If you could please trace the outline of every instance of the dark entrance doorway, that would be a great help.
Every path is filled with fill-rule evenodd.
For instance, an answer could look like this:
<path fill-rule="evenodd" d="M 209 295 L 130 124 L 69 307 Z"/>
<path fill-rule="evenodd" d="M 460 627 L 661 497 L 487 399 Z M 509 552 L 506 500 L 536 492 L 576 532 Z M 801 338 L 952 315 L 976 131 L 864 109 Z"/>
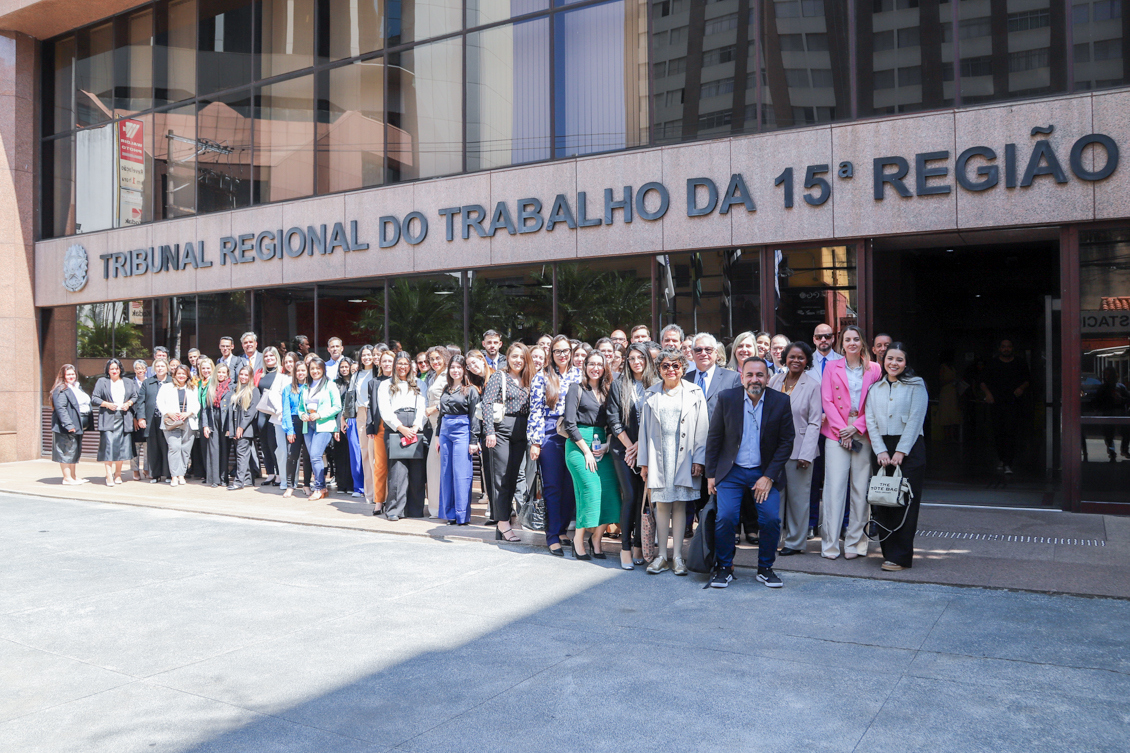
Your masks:
<path fill-rule="evenodd" d="M 925 432 L 929 459 L 923 502 L 1015 507 L 1059 507 L 1059 339 L 1058 325 L 1059 257 L 1058 240 L 1036 240 L 1030 242 L 905 249 L 877 247 L 874 253 L 874 333 L 888 333 L 912 349 L 911 361 L 918 374 L 926 380 L 931 397 Z M 1028 366 L 1030 384 L 1013 406 L 990 405 L 982 386 L 993 369 L 1001 339 L 1010 339 L 1016 359 Z M 1002 466 L 998 450 L 1007 430 L 1011 426 L 1016 452 L 1008 474 Z"/>

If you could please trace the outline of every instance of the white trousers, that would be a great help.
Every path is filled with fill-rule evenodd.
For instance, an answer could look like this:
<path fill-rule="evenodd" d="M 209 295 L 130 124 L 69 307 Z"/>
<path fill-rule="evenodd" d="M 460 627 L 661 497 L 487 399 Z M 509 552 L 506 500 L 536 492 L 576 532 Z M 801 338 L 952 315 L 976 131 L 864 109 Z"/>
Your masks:
<path fill-rule="evenodd" d="M 867 438 L 857 436 L 864 446 L 857 452 L 846 450 L 837 442 L 830 440 L 825 443 L 825 474 L 820 521 L 823 556 L 835 558 L 840 554 L 839 536 L 842 528 L 845 501 L 850 487 L 850 513 L 844 541 L 845 552 L 854 552 L 862 556 L 867 554 L 869 541 L 864 534 L 864 528 L 869 516 L 869 508 L 866 499 L 871 471 L 871 447 Z"/>
<path fill-rule="evenodd" d="M 810 491 L 813 473 L 813 464 L 802 470 L 797 468 L 797 460 L 791 459 L 786 462 L 786 474 L 787 482 L 784 497 L 784 507 L 781 517 L 784 524 L 781 539 L 785 547 L 805 552 L 810 518 Z"/>
<path fill-rule="evenodd" d="M 269 422 L 265 425 L 264 430 L 269 431 L 273 430 L 276 438 L 275 458 L 276 466 L 278 470 L 278 478 L 280 489 L 285 490 L 287 487 L 286 472 L 287 450 L 289 444 L 286 438 L 285 430 L 281 424 L 274 424 Z"/>
<path fill-rule="evenodd" d="M 438 516 L 440 508 L 439 503 L 441 479 L 440 453 L 436 452 L 429 446 L 427 456 L 426 466 L 427 478 L 427 497 L 429 514 L 432 518 Z M 433 442 L 439 442 L 437 427 L 438 419 L 438 415 L 429 418 L 433 432 Z"/>

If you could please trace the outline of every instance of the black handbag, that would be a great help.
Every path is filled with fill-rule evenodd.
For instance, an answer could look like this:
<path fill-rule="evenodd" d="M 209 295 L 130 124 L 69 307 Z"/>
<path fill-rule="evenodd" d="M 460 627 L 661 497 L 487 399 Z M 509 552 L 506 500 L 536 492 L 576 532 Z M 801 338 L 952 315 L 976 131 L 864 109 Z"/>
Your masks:
<path fill-rule="evenodd" d="M 422 430 L 416 434 L 417 442 L 407 446 L 402 445 L 400 441 L 404 438 L 401 433 L 388 430 L 387 425 L 385 435 L 388 456 L 388 460 L 421 460 L 426 459 L 429 446 L 429 436 Z M 416 422 L 416 410 L 412 408 L 403 408 L 395 411 L 396 416 L 400 423 L 411 426 Z"/>
<path fill-rule="evenodd" d="M 689 549 L 686 564 L 690 571 L 701 573 L 711 573 L 715 563 L 715 528 L 717 513 L 717 502 L 716 495 L 711 495 L 707 503 L 699 514 L 698 525 L 694 533 Z"/>

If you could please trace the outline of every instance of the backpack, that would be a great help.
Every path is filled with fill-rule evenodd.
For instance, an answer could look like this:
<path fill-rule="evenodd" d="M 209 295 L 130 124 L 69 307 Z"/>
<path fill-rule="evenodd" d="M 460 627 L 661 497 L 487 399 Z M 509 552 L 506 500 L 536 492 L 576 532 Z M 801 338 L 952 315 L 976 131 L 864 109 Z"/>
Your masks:
<path fill-rule="evenodd" d="M 711 495 L 707 503 L 699 514 L 698 519 L 698 524 L 690 544 L 686 564 L 690 571 L 701 573 L 709 573 L 713 571 L 715 560 L 715 529 L 717 513 L 717 502 L 716 495 Z"/>

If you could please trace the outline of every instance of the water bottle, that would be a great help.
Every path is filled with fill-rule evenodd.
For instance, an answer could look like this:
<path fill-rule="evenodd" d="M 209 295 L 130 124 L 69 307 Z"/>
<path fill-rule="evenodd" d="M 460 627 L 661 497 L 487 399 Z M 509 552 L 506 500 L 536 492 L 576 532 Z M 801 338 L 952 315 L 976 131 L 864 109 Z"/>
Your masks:
<path fill-rule="evenodd" d="M 594 454 L 600 452 L 602 447 L 601 442 L 598 435 L 594 435 L 592 446 L 592 450 Z"/>

